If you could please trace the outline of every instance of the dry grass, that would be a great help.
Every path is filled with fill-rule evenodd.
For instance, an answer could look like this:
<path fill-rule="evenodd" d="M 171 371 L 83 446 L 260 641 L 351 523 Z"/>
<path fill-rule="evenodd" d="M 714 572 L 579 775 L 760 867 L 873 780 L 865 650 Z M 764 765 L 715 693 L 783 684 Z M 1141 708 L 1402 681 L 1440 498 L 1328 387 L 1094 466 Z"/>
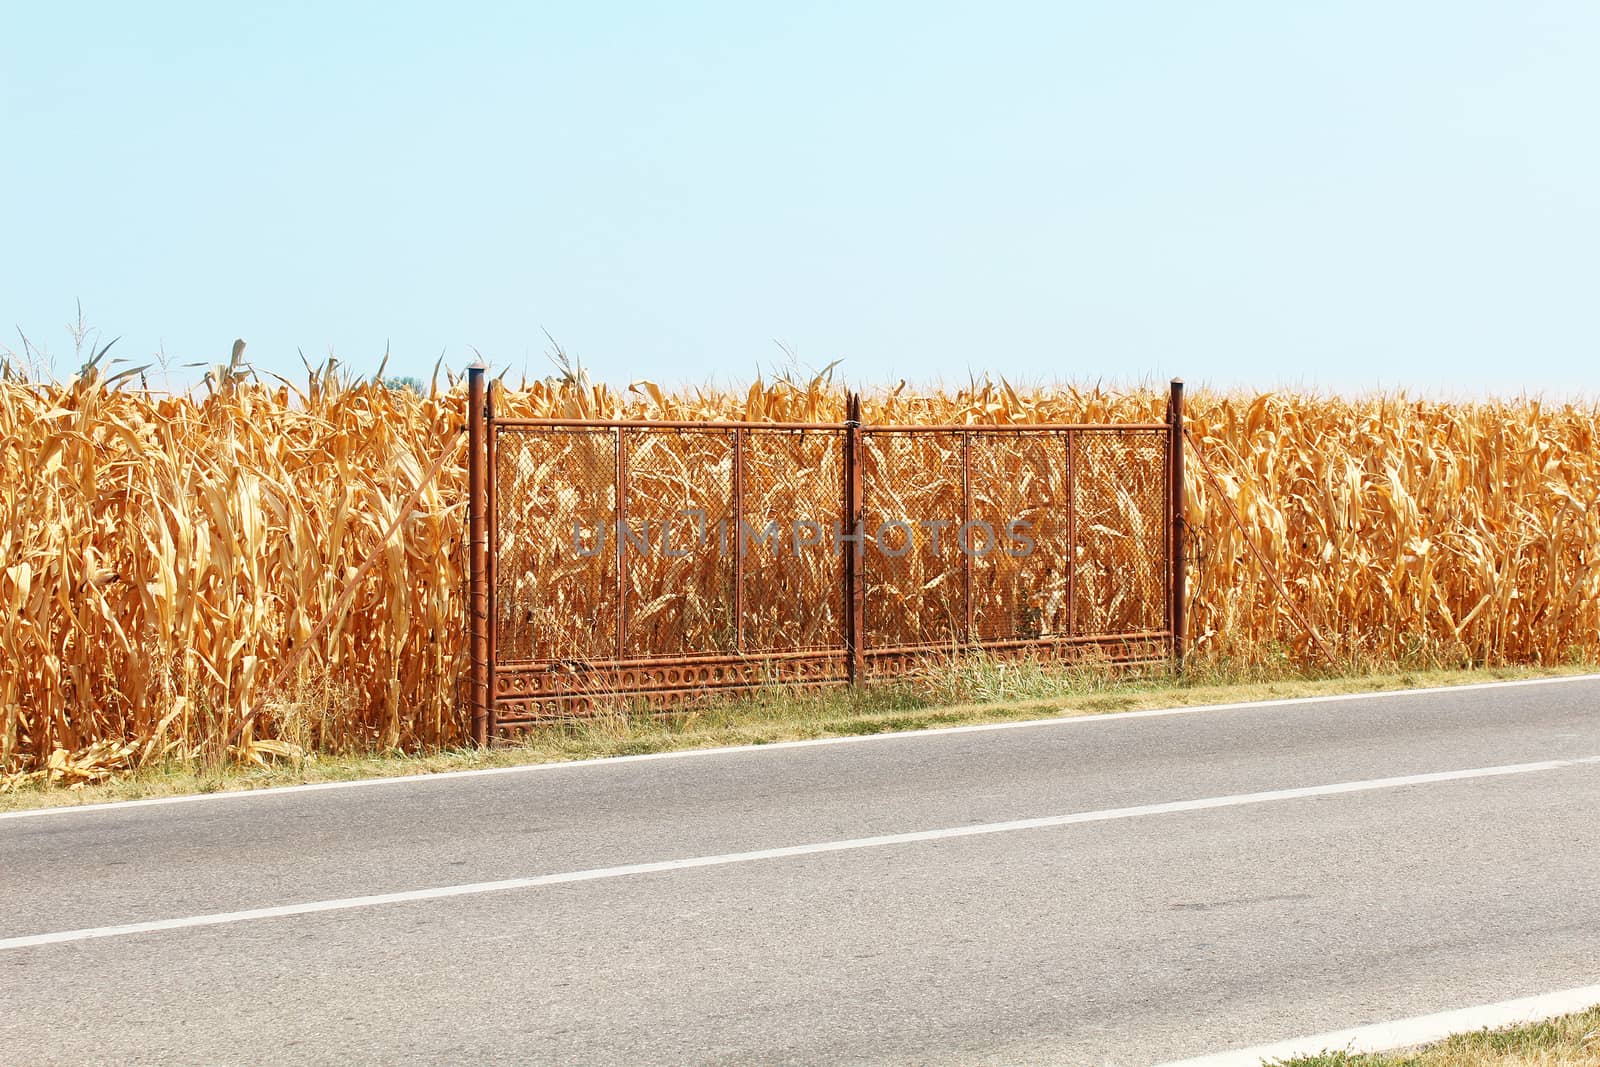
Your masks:
<path fill-rule="evenodd" d="M 378 538 L 435 459 L 459 442 L 460 388 L 424 396 L 315 370 L 303 386 L 270 386 L 224 368 L 192 395 L 161 396 L 127 388 L 93 368 L 61 384 L 26 381 L 9 369 L 0 383 L 0 783 L 38 774 L 68 785 L 139 765 L 448 747 L 461 741 L 463 470 L 451 462 L 386 546 Z M 1320 648 L 1295 620 L 1295 608 L 1333 653 L 1322 669 L 1563 663 L 1600 657 L 1600 410 L 1527 401 L 1468 404 L 1198 392 L 1188 404 L 1192 435 L 1288 592 L 1282 595 L 1247 549 L 1194 462 L 1186 511 L 1196 535 L 1189 601 L 1198 659 L 1300 670 L 1319 666 Z M 502 414 L 831 421 L 843 417 L 844 391 L 827 377 L 758 383 L 747 391 L 691 390 L 668 396 L 647 383 L 623 394 L 570 375 L 505 393 Z M 1160 419 L 1165 390 L 1039 389 L 984 383 L 943 393 L 868 392 L 864 417 L 869 422 L 1116 422 Z M 981 594 L 978 619 L 1057 610 L 1047 578 L 1020 572 Z M 802 462 L 799 469 L 757 465 L 750 478 L 756 501 L 811 491 L 829 498 L 834 471 Z M 321 637 L 279 692 L 267 691 L 272 673 L 310 636 L 358 565 L 377 553 L 349 611 Z M 679 595 L 634 623 L 717 637 L 718 618 Z M 974 459 L 997 496 L 1023 472 L 1048 482 L 1060 473 L 1022 451 Z M 1115 622 L 1146 599 L 1084 572 L 1080 608 Z M 948 440 L 927 436 L 916 455 L 868 457 L 914 472 L 950 463 Z M 799 643 L 830 620 L 774 610 L 760 625 Z M 908 569 L 889 615 L 935 617 L 913 610 L 936 576 Z M 664 486 L 704 481 L 688 457 L 665 449 L 653 462 Z M 649 573 L 631 575 L 711 600 L 716 575 Z M 937 489 L 908 477 L 899 510 L 938 514 Z M 835 580 L 826 566 L 765 576 L 776 591 Z M 258 700 L 268 710 L 232 753 L 221 741 Z M 552 487 L 536 470 L 524 478 L 533 500 Z M 1112 538 L 1138 533 L 1103 523 Z"/>
<path fill-rule="evenodd" d="M 155 761 L 115 776 L 63 790 L 37 778 L 0 793 L 0 811 L 510 766 L 735 745 L 746 745 L 1057 717 L 1468 684 L 1575 673 L 1575 669 L 1504 668 L 1466 671 L 1417 670 L 1403 673 L 1308 678 L 1261 665 L 1214 664 L 1178 679 L 1161 670 L 1111 671 L 991 660 L 980 655 L 949 661 L 939 670 L 889 686 L 821 693 L 773 690 L 665 719 L 620 708 L 587 720 L 542 727 L 521 736 L 515 744 L 484 749 L 449 746 L 411 752 L 312 754 L 265 763 Z"/>
<path fill-rule="evenodd" d="M 1517 1027 L 1455 1035 L 1443 1041 L 1408 1052 L 1353 1055 L 1342 1053 L 1329 1053 L 1279 1062 L 1285 1067 L 1595 1067 L 1600 1064 L 1600 1006 L 1587 1011 Z"/>

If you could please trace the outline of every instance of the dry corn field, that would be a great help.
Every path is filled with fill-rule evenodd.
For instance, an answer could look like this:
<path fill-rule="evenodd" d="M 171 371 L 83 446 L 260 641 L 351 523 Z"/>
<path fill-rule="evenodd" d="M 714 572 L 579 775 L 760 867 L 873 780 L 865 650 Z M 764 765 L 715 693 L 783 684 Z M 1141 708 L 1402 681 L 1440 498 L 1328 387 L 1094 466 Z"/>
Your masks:
<path fill-rule="evenodd" d="M 230 378 L 182 397 L 107 386 L 92 374 L 61 384 L 0 381 L 0 782 L 45 772 L 66 783 L 146 761 L 214 756 L 239 732 L 237 756 L 262 759 L 303 750 L 347 751 L 451 745 L 464 737 L 458 685 L 464 670 L 462 388 L 427 397 L 321 372 L 299 389 Z M 1244 661 L 1395 663 L 1426 649 L 1463 663 L 1548 663 L 1600 655 L 1599 408 L 1521 401 L 1478 404 L 1195 392 L 1189 398 L 1190 633 L 1195 654 Z M 838 422 L 843 416 L 844 390 L 820 379 L 757 384 L 747 392 L 610 388 L 550 380 L 501 393 L 500 415 Z M 1145 422 L 1162 418 L 1166 390 L 1038 389 L 983 384 L 946 393 L 866 392 L 865 422 Z M 756 469 L 751 492 L 837 498 L 823 461 L 814 472 Z M 775 595 L 752 624 L 802 644 L 827 619 L 789 617 Z M 1026 460 L 1024 443 L 1016 456 L 987 453 L 975 467 L 999 494 Z M 1083 582 L 1084 609 L 1116 615 L 1117 582 Z M 652 467 L 666 495 L 696 460 L 663 452 Z M 1192 447 L 1207 458 L 1265 566 L 1248 547 Z M 975 613 L 1014 614 L 1024 573 Z M 838 578 L 814 562 L 790 575 L 773 568 L 773 586 Z M 359 567 L 371 560 L 345 610 L 316 632 Z M 925 435 L 914 464 L 936 469 L 941 438 Z M 407 514 L 398 514 L 442 455 L 450 457 Z M 710 617 L 676 621 L 715 633 L 727 620 Z M 1037 591 L 1033 610 L 1050 611 L 1049 590 Z M 262 715 L 240 734 L 242 716 L 259 705 Z"/>

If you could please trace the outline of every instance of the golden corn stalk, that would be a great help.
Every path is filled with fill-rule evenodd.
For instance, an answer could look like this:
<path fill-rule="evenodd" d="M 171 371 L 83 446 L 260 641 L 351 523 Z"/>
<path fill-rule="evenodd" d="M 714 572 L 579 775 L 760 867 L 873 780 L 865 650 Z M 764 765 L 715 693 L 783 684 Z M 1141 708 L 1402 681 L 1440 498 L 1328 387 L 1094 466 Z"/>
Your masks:
<path fill-rule="evenodd" d="M 323 372 L 301 390 L 230 379 L 201 395 L 162 396 L 110 386 L 93 374 L 61 384 L 0 382 L 0 773 L 88 781 L 111 767 L 218 752 L 252 707 L 266 709 L 243 735 L 244 754 L 431 746 L 462 740 L 464 471 L 449 464 L 386 545 L 379 538 L 462 424 L 461 389 L 425 397 Z M 1189 398 L 1190 633 L 1195 654 L 1310 662 L 1323 645 L 1350 662 L 1400 662 L 1426 647 L 1468 663 L 1553 662 L 1600 654 L 1600 409 L 1535 401 L 1461 403 L 1197 392 Z M 645 382 L 624 393 L 567 377 L 503 392 L 500 415 L 837 422 L 845 394 L 827 378 L 668 394 Z M 989 382 L 951 392 L 914 394 L 902 387 L 865 395 L 867 423 L 1097 423 L 1159 421 L 1165 391 L 1062 388 L 1025 391 Z M 506 631 L 524 654 L 584 656 L 615 573 L 605 555 L 575 560 L 528 536 L 512 514 L 501 525 L 500 581 L 514 585 L 570 568 L 563 599 Z M 725 643 L 723 557 L 708 554 L 629 568 L 630 627 L 706 649 Z M 1142 629 L 1136 606 L 1158 600 L 1136 584 L 1162 580 L 1106 565 L 1123 541 L 1150 536 L 1135 526 L 1139 506 L 1080 516 L 1074 610 L 1097 628 Z M 636 469 L 665 516 L 687 505 L 725 514 L 729 449 L 716 435 L 655 436 Z M 815 553 L 763 570 L 746 589 L 747 626 L 774 647 L 825 643 L 839 619 L 794 612 L 795 589 L 839 585 L 837 562 Z M 838 460 L 820 436 L 813 451 L 753 443 L 745 477 L 749 513 L 792 514 L 797 496 L 824 508 L 838 499 Z M 1004 514 L 1016 499 L 1045 505 L 1067 489 L 1059 458 L 1025 437 L 973 454 L 974 509 Z M 586 441 L 577 433 L 536 453 L 501 451 L 500 491 L 551 513 L 604 511 L 609 483 L 573 487 L 551 473 L 583 467 Z M 866 460 L 911 472 L 882 511 L 931 516 L 950 511 L 953 434 L 878 438 Z M 1049 631 L 1067 611 L 1063 560 L 1025 559 L 972 593 L 978 630 L 1026 615 Z M 942 562 L 914 555 L 869 593 L 867 613 L 900 620 L 905 641 L 939 640 Z M 1150 490 L 1124 480 L 1114 438 L 1074 473 L 1102 501 Z M 276 693 L 268 681 L 305 644 L 358 568 L 376 554 L 348 610 L 320 635 Z M 1238 529 L 1194 453 L 1206 458 L 1244 525 Z"/>

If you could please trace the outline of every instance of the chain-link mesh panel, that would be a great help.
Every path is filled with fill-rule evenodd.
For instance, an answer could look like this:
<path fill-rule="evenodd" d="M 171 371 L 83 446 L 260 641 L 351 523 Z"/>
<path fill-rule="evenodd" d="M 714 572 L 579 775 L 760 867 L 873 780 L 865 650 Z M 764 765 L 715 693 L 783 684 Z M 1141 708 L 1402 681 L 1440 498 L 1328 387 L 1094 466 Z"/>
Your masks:
<path fill-rule="evenodd" d="M 1068 440 L 1066 433 L 977 432 L 967 435 L 970 460 L 970 531 L 964 542 L 971 552 L 971 591 L 974 637 L 977 642 L 1023 640 L 1070 633 L 1070 568 Z"/>
<path fill-rule="evenodd" d="M 626 488 L 621 541 L 625 630 L 623 654 L 632 658 L 732 651 L 734 644 L 734 557 L 718 534 L 733 526 L 734 431 L 725 429 L 627 429 L 621 430 Z"/>
<path fill-rule="evenodd" d="M 614 655 L 617 629 L 615 510 L 616 436 L 610 429 L 524 428 L 495 428 L 496 515 L 492 517 L 498 548 L 495 564 L 496 598 L 496 657 L 504 663 L 546 658 L 580 660 Z"/>
<path fill-rule="evenodd" d="M 957 542 L 962 521 L 962 434 L 958 432 L 903 432 L 862 430 L 865 549 L 861 570 L 865 577 L 864 610 L 868 648 L 921 644 L 945 649 L 965 639 L 966 624 L 961 551 Z"/>
<path fill-rule="evenodd" d="M 743 552 L 743 651 L 768 652 L 834 649 L 843 647 L 842 591 L 844 558 L 835 532 L 843 517 L 845 435 L 840 431 L 775 431 L 752 429 L 745 431 L 740 539 Z"/>
<path fill-rule="evenodd" d="M 1074 580 L 1075 628 L 1079 635 L 1107 635 L 1161 630 L 1167 627 L 1168 549 L 1168 435 L 1164 430 L 1076 430 L 1074 434 L 1073 493 L 1076 557 Z"/>

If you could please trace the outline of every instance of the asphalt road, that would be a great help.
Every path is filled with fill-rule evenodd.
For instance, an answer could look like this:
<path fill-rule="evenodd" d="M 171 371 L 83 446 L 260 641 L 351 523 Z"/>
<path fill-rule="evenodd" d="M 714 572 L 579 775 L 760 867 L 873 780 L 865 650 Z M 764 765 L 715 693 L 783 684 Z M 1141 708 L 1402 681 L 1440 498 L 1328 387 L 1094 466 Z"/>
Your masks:
<path fill-rule="evenodd" d="M 0 1063 L 1147 1063 L 1600 982 L 1600 741 L 1600 682 L 1592 679 L 1165 715 L 1128 716 L 624 761 L 0 819 Z M 506 887 L 483 883 L 576 873 L 581 877 Z M 234 912 L 327 902 L 265 918 Z M 115 928 L 176 919 L 168 930 Z M 413 900 L 352 900 L 399 892 Z"/>

